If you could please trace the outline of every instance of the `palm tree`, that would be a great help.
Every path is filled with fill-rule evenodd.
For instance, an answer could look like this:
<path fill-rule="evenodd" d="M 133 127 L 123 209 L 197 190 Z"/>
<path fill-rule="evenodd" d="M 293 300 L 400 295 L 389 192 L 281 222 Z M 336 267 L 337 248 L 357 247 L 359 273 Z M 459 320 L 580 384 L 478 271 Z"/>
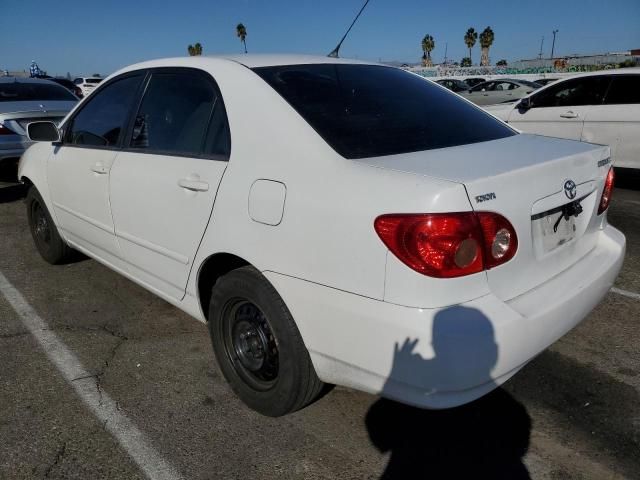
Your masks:
<path fill-rule="evenodd" d="M 435 43 L 434 39 L 431 35 L 427 34 L 422 40 L 421 44 L 423 52 L 423 66 L 432 66 L 432 61 L 430 56 L 430 52 L 435 48 Z"/>
<path fill-rule="evenodd" d="M 481 58 L 481 66 L 489 66 L 489 49 L 494 41 L 494 33 L 492 29 L 488 25 L 480 35 L 480 43 L 482 51 Z"/>
<path fill-rule="evenodd" d="M 471 53 L 472 49 L 476 42 L 478 37 L 478 33 L 476 32 L 474 28 L 470 27 L 467 31 L 464 37 L 464 41 L 469 50 L 469 54 L 468 58 L 471 59 L 472 57 Z"/>
<path fill-rule="evenodd" d="M 188 52 L 190 56 L 197 56 L 202 55 L 202 46 L 199 42 L 194 45 L 189 44 L 188 48 Z"/>
<path fill-rule="evenodd" d="M 247 53 L 246 42 L 247 31 L 245 26 L 241 23 L 239 23 L 236 27 L 236 31 L 237 37 L 239 37 L 244 46 L 244 53 Z"/>

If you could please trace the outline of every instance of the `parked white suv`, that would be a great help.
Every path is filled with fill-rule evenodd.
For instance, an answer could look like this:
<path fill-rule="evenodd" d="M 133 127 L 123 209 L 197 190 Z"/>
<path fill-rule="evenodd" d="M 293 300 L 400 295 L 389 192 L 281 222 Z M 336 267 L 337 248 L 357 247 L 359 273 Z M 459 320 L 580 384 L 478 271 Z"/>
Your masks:
<path fill-rule="evenodd" d="M 611 146 L 613 164 L 617 167 L 640 168 L 640 68 L 627 68 L 617 70 L 601 71 L 583 74 L 556 81 L 535 92 L 515 105 L 488 107 L 488 111 L 524 132 L 570 139 Z"/>
<path fill-rule="evenodd" d="M 103 80 L 103 78 L 97 77 L 79 77 L 74 79 L 74 84 L 78 86 L 81 90 L 84 96 L 86 96 L 92 92 Z"/>
<path fill-rule="evenodd" d="M 535 356 L 582 320 L 609 290 L 622 264 L 626 238 L 605 219 L 614 182 L 608 147 L 520 134 L 445 88 L 397 68 L 325 57 L 245 55 L 231 58 L 197 57 L 159 60 L 127 67 L 106 80 L 57 127 L 51 122 L 30 123 L 30 138 L 40 140 L 21 159 L 18 177 L 30 187 L 26 204 L 31 231 L 39 253 L 50 263 L 63 263 L 73 248 L 82 251 L 207 324 L 220 369 L 240 397 L 251 407 L 270 416 L 296 411 L 317 397 L 324 382 L 354 387 L 422 407 L 445 409 L 476 399 L 507 380 Z"/>

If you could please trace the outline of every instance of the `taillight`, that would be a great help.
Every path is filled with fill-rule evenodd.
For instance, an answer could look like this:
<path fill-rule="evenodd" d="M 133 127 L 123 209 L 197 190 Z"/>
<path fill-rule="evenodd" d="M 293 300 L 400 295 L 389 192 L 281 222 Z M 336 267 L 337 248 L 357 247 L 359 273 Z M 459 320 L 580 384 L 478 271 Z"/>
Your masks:
<path fill-rule="evenodd" d="M 517 249 L 517 237 L 514 229 L 507 219 L 498 214 L 489 212 L 458 212 L 453 213 L 419 214 L 390 214 L 379 216 L 374 223 L 375 230 L 385 244 L 394 255 L 413 270 L 428 276 L 440 278 L 452 278 L 480 272 L 499 265 L 513 258 Z"/>
<path fill-rule="evenodd" d="M 599 215 L 607 209 L 609 205 L 611 200 L 614 183 L 615 176 L 613 167 L 611 167 L 608 172 L 606 179 L 599 206 L 597 214 Z"/>
<path fill-rule="evenodd" d="M 16 135 L 16 133 L 7 127 L 0 123 L 0 135 Z"/>

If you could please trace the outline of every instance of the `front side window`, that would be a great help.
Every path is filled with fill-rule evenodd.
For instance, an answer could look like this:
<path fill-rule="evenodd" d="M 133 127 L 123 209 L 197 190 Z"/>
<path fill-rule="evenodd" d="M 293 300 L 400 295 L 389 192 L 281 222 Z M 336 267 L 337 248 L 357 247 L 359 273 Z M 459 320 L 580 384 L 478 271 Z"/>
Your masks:
<path fill-rule="evenodd" d="M 126 120 L 135 100 L 138 89 L 142 80 L 142 75 L 135 75 L 115 80 L 99 91 L 95 92 L 71 122 L 65 133 L 65 144 L 106 147 L 116 146 L 126 127 Z"/>
<path fill-rule="evenodd" d="M 605 104 L 609 105 L 618 104 L 640 104 L 640 75 L 614 75 L 609 89 L 606 95 Z"/>
<path fill-rule="evenodd" d="M 336 64 L 311 64 L 254 68 L 253 70 L 290 104 L 311 127 L 338 153 L 346 158 L 363 158 L 428 150 L 487 141 L 515 135 L 515 132 L 488 114 L 451 93 L 418 76 L 396 68 L 370 65 Z"/>
<path fill-rule="evenodd" d="M 558 107 L 573 106 L 598 105 L 602 103 L 606 91 L 609 84 L 609 78 L 602 76 L 588 76 L 572 79 L 554 84 L 548 88 L 531 97 L 532 106 L 537 108 L 542 107 Z"/>
<path fill-rule="evenodd" d="M 161 72 L 153 74 L 135 118 L 130 147 L 134 149 L 196 156 L 203 153 L 228 155 L 228 136 L 223 106 L 212 84 L 205 76 L 191 72 Z"/>

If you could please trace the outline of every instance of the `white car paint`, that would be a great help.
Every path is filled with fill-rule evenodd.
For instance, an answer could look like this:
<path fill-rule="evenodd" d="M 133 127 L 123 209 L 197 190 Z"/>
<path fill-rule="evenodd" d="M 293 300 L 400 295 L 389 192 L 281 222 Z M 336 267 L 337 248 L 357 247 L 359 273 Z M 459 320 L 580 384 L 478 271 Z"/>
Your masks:
<path fill-rule="evenodd" d="M 85 97 L 95 90 L 98 85 L 104 80 L 99 77 L 78 77 L 74 79 L 74 84 L 78 86 L 81 90 L 84 97 Z"/>
<path fill-rule="evenodd" d="M 153 292 L 201 321 L 205 321 L 198 277 L 206 262 L 222 253 L 236 255 L 257 268 L 271 282 L 292 313 L 320 380 L 384 395 L 411 404 L 431 408 L 451 407 L 473 400 L 507 380 L 525 364 L 582 320 L 609 290 L 621 266 L 625 248 L 625 237 L 606 222 L 606 213 L 596 214 L 608 168 L 609 148 L 520 134 L 494 141 L 399 155 L 353 160 L 342 158 L 268 84 L 245 67 L 318 63 L 361 63 L 324 57 L 247 55 L 227 58 L 199 57 L 158 60 L 127 67 L 109 78 L 139 69 L 189 66 L 212 74 L 222 92 L 232 138 L 231 155 L 228 162 L 118 151 L 37 144 L 26 152 L 19 165 L 19 178 L 37 186 L 62 236 L 69 244 Z M 372 226 L 381 213 L 471 212 L 475 210 L 499 211 L 514 224 L 520 244 L 515 258 L 494 269 L 456 278 L 435 279 L 410 269 L 385 247 Z M 575 180 L 585 211 L 576 221 L 577 237 L 551 252 L 540 253 L 530 217 L 568 202 L 562 187 L 568 178 Z M 476 198 L 486 196 L 490 201 L 481 204 Z M 476 319 L 478 328 L 466 328 Z"/>
<path fill-rule="evenodd" d="M 576 75 L 554 82 L 529 95 L 534 107 L 526 110 L 520 108 L 516 105 L 488 107 L 488 111 L 523 132 L 577 140 L 610 146 L 612 151 L 612 161 L 616 167 L 640 168 L 640 103 L 630 104 L 601 104 L 555 106 L 549 107 L 535 107 L 535 99 L 539 95 L 543 95 L 551 89 L 561 88 L 569 81 L 599 77 L 614 78 L 618 76 L 632 76 L 637 78 L 635 89 L 640 89 L 640 68 L 629 68 L 625 69 L 602 71 Z"/>

